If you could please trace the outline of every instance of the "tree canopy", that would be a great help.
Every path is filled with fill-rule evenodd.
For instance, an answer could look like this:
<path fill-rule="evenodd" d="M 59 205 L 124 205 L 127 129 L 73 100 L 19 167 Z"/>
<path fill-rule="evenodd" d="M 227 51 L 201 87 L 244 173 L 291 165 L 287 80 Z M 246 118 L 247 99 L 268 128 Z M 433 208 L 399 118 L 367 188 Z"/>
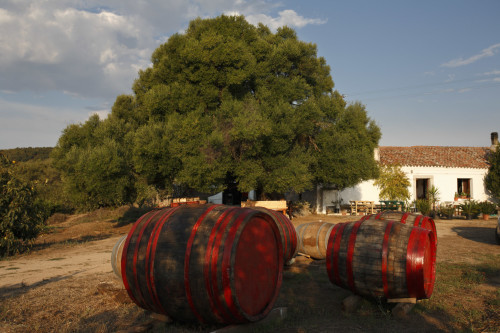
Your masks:
<path fill-rule="evenodd" d="M 2 154 L 0 154 L 0 257 L 6 255 L 10 255 L 30 246 L 32 240 L 34 240 L 41 230 L 43 223 L 47 217 L 43 207 L 40 202 L 36 200 L 36 191 L 33 184 L 20 179 L 15 175 L 14 169 L 14 164 Z"/>
<path fill-rule="evenodd" d="M 175 34 L 154 51 L 151 58 L 152 66 L 140 72 L 132 88 L 134 94 L 118 96 L 107 119 L 99 120 L 95 115 L 83 124 L 67 126 L 52 155 L 68 183 L 68 187 L 75 196 L 91 197 L 92 205 L 104 205 L 132 199 L 140 193 L 139 187 L 170 191 L 175 183 L 201 191 L 214 193 L 225 188 L 228 179 L 236 182 L 241 192 L 256 189 L 262 193 L 302 192 L 317 183 L 329 183 L 344 188 L 378 176 L 378 168 L 372 154 L 381 136 L 378 126 L 368 117 L 364 106 L 359 103 L 348 105 L 341 94 L 335 90 L 329 67 L 324 58 L 318 57 L 316 45 L 298 40 L 295 31 L 287 27 L 279 28 L 275 34 L 262 24 L 257 27 L 250 24 L 241 16 L 222 16 L 216 18 L 193 20 L 184 34 Z"/>
<path fill-rule="evenodd" d="M 489 159 L 490 166 L 487 173 L 485 177 L 485 184 L 488 191 L 490 191 L 491 195 L 500 201 L 500 144 L 497 144 L 495 151 L 491 152 Z"/>
<path fill-rule="evenodd" d="M 393 200 L 406 201 L 410 199 L 410 194 L 408 189 L 411 185 L 410 181 L 400 166 L 396 165 L 387 165 L 381 167 L 380 176 L 379 178 L 375 180 L 374 185 L 378 186 L 380 189 L 379 197 L 384 200 Z"/>

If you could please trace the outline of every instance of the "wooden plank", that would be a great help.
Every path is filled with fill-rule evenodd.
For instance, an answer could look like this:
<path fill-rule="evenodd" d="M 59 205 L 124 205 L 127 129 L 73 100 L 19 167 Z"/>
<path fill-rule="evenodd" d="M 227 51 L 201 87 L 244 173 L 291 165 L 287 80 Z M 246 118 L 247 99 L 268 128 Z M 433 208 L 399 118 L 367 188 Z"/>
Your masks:
<path fill-rule="evenodd" d="M 416 298 L 393 298 L 386 301 L 389 303 L 407 303 L 416 304 Z"/>

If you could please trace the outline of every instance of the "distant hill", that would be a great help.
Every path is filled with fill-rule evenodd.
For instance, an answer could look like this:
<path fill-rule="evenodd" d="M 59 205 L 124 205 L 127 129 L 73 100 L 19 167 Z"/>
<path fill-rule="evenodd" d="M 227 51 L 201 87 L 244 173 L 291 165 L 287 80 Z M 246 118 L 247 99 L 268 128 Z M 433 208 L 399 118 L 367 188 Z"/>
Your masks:
<path fill-rule="evenodd" d="M 51 147 L 37 147 L 35 148 L 30 147 L 26 148 L 20 148 L 8 149 L 0 150 L 0 154 L 5 155 L 9 160 L 19 162 L 25 162 L 31 160 L 41 160 L 48 159 L 53 148 Z"/>

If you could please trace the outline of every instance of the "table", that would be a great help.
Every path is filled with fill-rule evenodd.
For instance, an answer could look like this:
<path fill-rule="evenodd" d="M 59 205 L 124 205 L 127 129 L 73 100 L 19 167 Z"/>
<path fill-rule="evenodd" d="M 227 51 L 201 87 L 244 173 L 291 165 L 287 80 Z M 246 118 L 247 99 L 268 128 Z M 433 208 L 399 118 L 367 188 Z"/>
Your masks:
<path fill-rule="evenodd" d="M 381 206 L 381 211 L 393 210 L 397 211 L 398 210 L 404 211 L 405 209 L 405 203 L 404 201 L 392 200 L 380 200 Z"/>
<path fill-rule="evenodd" d="M 352 215 L 358 215 L 358 212 L 364 212 L 367 214 L 374 214 L 374 201 L 370 201 L 352 200 L 354 201 L 350 201 L 351 216 Z"/>

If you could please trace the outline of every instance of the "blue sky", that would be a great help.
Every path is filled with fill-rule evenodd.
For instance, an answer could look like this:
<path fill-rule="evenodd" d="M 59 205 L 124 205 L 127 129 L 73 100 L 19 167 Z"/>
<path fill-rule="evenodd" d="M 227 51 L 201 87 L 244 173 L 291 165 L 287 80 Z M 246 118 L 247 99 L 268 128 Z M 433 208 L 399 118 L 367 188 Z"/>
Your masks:
<path fill-rule="evenodd" d="M 381 146 L 437 145 L 442 146 L 490 146 L 490 132 L 500 132 L 500 0 L 469 1 L 451 0 L 429 1 L 377 1 L 359 0 L 341 1 L 311 0 L 307 1 L 223 0 L 151 0 L 146 2 L 133 0 L 61 0 L 43 1 L 3 0 L 0 4 L 0 148 L 55 146 L 64 128 L 70 124 L 83 122 L 96 112 L 105 118 L 118 94 L 129 93 L 138 70 L 149 66 L 150 53 L 173 33 L 182 32 L 194 17 L 212 17 L 222 14 L 243 14 L 251 24 L 264 23 L 274 30 L 279 26 L 287 25 L 295 29 L 300 39 L 317 45 L 318 55 L 324 57 L 330 67 L 335 87 L 350 102 L 359 101 L 365 105 L 369 115 L 382 129 Z"/>

